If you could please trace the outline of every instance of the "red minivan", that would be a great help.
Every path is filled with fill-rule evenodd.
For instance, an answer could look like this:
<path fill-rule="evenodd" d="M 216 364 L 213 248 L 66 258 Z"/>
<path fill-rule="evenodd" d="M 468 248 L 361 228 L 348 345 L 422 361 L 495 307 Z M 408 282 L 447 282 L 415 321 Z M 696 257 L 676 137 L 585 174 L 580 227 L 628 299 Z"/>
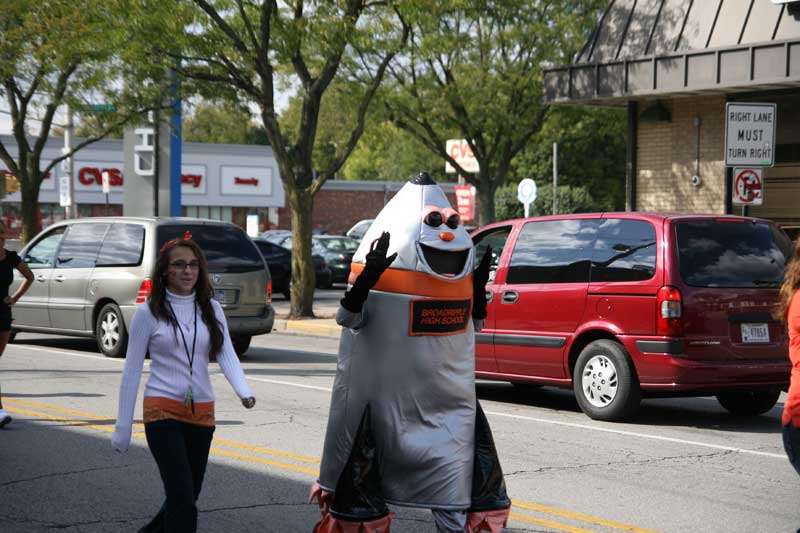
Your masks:
<path fill-rule="evenodd" d="M 476 335 L 476 376 L 485 379 L 573 388 L 580 407 L 591 419 L 622 420 L 637 411 L 642 396 L 716 396 L 722 406 L 734 414 L 755 415 L 770 411 L 790 379 L 786 329 L 771 317 L 787 259 L 791 257 L 792 242 L 778 226 L 767 220 L 733 216 L 644 213 L 628 212 L 551 216 L 501 221 L 479 228 L 472 233 L 478 259 L 490 245 L 493 255 L 493 269 L 487 288 L 488 314 L 484 329 Z"/>

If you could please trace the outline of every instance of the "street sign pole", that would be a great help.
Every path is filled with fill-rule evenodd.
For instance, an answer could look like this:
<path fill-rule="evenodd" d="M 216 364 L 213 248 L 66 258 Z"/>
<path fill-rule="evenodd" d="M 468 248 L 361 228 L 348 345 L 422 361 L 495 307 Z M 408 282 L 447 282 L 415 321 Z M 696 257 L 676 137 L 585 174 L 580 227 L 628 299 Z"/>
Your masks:
<path fill-rule="evenodd" d="M 106 216 L 109 216 L 109 203 L 110 181 L 109 171 L 103 171 L 101 175 L 102 177 L 102 189 L 105 196 L 105 212 Z"/>
<path fill-rule="evenodd" d="M 552 210 L 552 214 L 558 214 L 557 186 L 558 176 L 558 146 L 557 142 L 553 142 L 553 187 Z"/>
<path fill-rule="evenodd" d="M 68 177 L 67 189 L 68 193 L 65 199 L 68 203 L 65 206 L 65 219 L 76 218 L 77 214 L 77 206 L 74 200 L 73 163 L 73 156 L 71 155 L 65 160 L 65 164 L 62 168 Z M 66 107 L 66 122 L 64 132 L 64 153 L 70 153 L 73 148 L 74 126 L 72 108 L 68 104 Z"/>

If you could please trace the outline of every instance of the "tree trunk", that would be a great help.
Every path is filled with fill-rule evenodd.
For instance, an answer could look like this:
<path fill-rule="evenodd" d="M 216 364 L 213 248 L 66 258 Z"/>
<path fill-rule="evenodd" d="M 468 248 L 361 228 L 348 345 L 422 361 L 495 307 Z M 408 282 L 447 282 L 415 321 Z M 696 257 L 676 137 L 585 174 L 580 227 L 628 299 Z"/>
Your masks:
<path fill-rule="evenodd" d="M 23 246 L 29 242 L 38 232 L 39 219 L 38 216 L 38 198 L 40 186 L 38 179 L 22 179 L 18 177 L 20 182 L 22 222 L 21 245 Z"/>
<path fill-rule="evenodd" d="M 290 318 L 307 317 L 313 317 L 313 299 L 315 287 L 315 272 L 311 255 L 311 241 L 313 202 L 315 198 L 303 188 L 298 188 L 286 191 L 291 209 L 292 231 L 292 273 Z"/>
<path fill-rule="evenodd" d="M 477 188 L 478 212 L 478 225 L 481 226 L 495 221 L 496 214 L 494 202 L 495 194 L 497 187 L 493 180 L 489 179 L 484 179 L 482 175 Z"/>

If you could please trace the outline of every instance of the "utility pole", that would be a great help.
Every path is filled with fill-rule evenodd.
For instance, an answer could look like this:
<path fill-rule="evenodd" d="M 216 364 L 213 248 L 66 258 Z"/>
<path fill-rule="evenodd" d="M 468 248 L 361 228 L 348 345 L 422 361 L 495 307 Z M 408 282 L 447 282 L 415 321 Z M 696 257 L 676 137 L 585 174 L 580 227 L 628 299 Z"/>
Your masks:
<path fill-rule="evenodd" d="M 552 213 L 553 215 L 557 214 L 558 207 L 557 194 L 558 168 L 557 162 L 558 156 L 558 147 L 557 142 L 553 142 L 553 183 L 552 187 L 553 191 L 552 208 Z"/>
<path fill-rule="evenodd" d="M 69 205 L 65 205 L 65 214 L 67 219 L 73 218 L 77 218 L 77 206 L 75 200 L 73 174 L 74 170 L 73 165 L 73 158 L 71 154 L 65 161 L 66 164 L 62 167 L 65 173 L 68 177 Z M 66 107 L 66 122 L 64 132 L 64 153 L 69 153 L 73 150 L 74 134 L 74 126 L 72 108 L 68 104 Z"/>

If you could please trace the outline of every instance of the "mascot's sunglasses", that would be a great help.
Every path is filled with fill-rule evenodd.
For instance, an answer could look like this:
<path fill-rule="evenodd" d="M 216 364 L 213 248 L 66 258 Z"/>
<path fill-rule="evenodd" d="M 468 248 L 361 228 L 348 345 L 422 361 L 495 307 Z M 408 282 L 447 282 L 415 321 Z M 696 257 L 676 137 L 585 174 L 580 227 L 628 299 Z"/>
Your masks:
<path fill-rule="evenodd" d="M 440 211 L 431 211 L 425 216 L 424 220 L 425 224 L 435 228 L 440 227 L 443 223 L 452 229 L 456 229 L 460 223 L 460 218 L 458 214 L 453 213 L 446 217 Z"/>

